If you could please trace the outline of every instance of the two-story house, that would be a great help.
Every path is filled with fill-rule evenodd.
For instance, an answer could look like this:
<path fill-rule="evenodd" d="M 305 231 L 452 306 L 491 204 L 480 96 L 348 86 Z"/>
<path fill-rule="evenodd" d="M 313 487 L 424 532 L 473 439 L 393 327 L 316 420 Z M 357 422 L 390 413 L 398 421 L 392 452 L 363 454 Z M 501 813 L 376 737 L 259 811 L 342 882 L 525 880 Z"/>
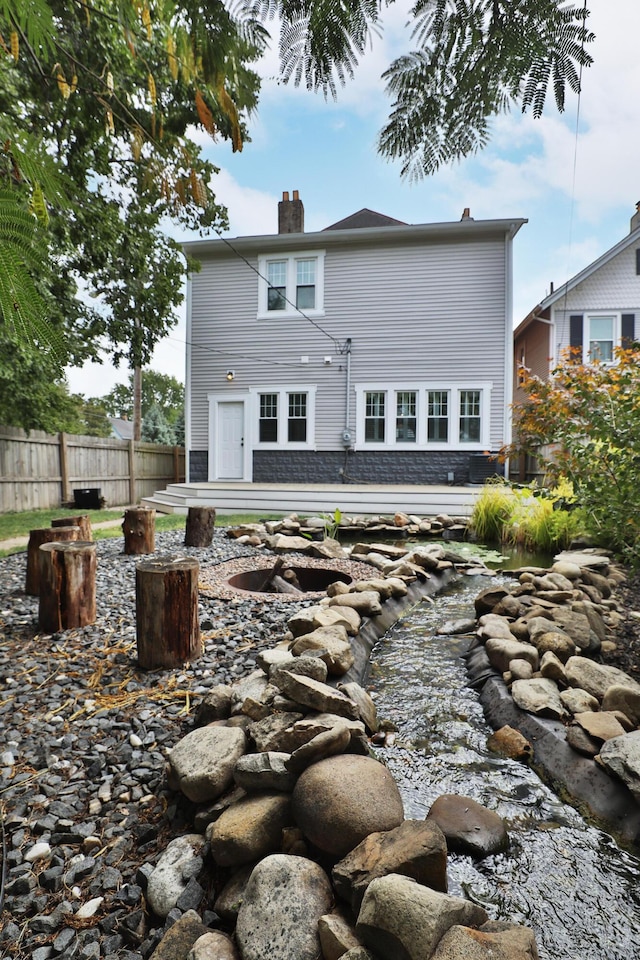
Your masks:
<path fill-rule="evenodd" d="M 321 483 L 357 482 L 422 484 L 466 483 L 487 452 L 497 450 L 509 437 L 512 366 L 512 241 L 525 219 L 473 220 L 466 209 L 460 221 L 411 225 L 365 209 L 320 231 L 305 233 L 303 204 L 295 190 L 278 204 L 278 234 L 185 243 L 185 253 L 201 262 L 201 270 L 188 277 L 187 437 L 189 481 Z"/>
<path fill-rule="evenodd" d="M 640 202 L 630 222 L 630 231 L 624 238 L 561 286 L 550 292 L 514 330 L 514 372 L 513 401 L 516 406 L 525 397 L 521 387 L 521 373 L 523 369 L 545 379 L 568 353 L 585 363 L 595 359 L 606 363 L 614 359 L 615 349 L 640 337 Z M 511 474 L 524 480 L 536 475 L 535 460 L 511 465 Z"/>

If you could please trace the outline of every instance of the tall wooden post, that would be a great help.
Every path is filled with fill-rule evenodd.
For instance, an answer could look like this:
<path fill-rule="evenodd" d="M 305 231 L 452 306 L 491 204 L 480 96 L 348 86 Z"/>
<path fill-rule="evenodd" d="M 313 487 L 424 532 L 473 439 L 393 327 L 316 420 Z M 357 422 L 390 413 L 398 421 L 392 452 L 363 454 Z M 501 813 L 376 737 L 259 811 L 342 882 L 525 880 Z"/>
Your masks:
<path fill-rule="evenodd" d="M 128 555 L 139 555 L 153 553 L 155 549 L 155 508 L 137 507 L 125 510 L 122 526 L 124 538 L 124 553 Z"/>
<path fill-rule="evenodd" d="M 201 655 L 202 650 L 198 612 L 198 583 L 199 563 L 194 557 L 164 557 L 141 560 L 136 566 L 136 615 L 138 662 L 142 669 L 154 669 L 178 667 L 188 661 L 194 661 Z"/>
<path fill-rule="evenodd" d="M 136 480 L 135 457 L 136 451 L 135 440 L 131 439 L 129 442 L 128 455 L 129 479 L 129 502 L 134 505 L 137 501 L 136 490 Z"/>
<path fill-rule="evenodd" d="M 39 550 L 40 572 L 39 624 L 41 629 L 49 633 L 81 627 L 96 622 L 96 544 L 83 541 L 65 543 L 57 542 L 43 544 Z"/>
<path fill-rule="evenodd" d="M 67 435 L 63 432 L 59 432 L 59 453 L 61 480 L 61 493 L 62 503 L 65 504 L 72 500 L 69 480 L 67 445 Z"/>
<path fill-rule="evenodd" d="M 27 562 L 25 592 L 32 596 L 38 596 L 40 591 L 40 564 L 39 549 L 41 545 L 46 543 L 76 541 L 81 538 L 81 530 L 79 526 L 64 526 L 34 529 L 30 531 L 27 552 Z"/>
<path fill-rule="evenodd" d="M 215 508 L 209 507 L 192 507 L 188 507 L 184 542 L 185 546 L 198 547 L 210 547 L 214 534 L 216 513 Z"/>

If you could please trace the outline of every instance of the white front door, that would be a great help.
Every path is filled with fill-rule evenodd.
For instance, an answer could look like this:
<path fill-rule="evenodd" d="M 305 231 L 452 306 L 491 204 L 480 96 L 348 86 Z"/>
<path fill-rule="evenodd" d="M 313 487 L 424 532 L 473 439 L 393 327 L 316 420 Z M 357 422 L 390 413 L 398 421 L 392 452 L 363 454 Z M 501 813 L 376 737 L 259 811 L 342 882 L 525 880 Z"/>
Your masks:
<path fill-rule="evenodd" d="M 245 426 L 244 401 L 226 401 L 217 403 L 217 478 L 224 480 L 242 480 L 244 476 L 244 436 Z"/>

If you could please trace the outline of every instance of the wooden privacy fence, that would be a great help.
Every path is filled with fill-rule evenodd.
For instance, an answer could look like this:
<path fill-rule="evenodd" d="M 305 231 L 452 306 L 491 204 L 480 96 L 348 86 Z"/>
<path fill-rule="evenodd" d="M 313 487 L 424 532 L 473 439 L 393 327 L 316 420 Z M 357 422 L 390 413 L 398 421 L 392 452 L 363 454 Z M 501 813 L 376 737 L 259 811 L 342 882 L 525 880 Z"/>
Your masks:
<path fill-rule="evenodd" d="M 74 503 L 74 490 L 98 489 L 107 506 L 118 506 L 138 503 L 140 499 L 169 484 L 184 481 L 185 461 L 185 448 L 151 443 L 82 436 L 63 433 L 53 436 L 40 431 L 32 431 L 28 434 L 18 428 L 0 426 L 0 513 L 37 509 L 47 509 Z"/>

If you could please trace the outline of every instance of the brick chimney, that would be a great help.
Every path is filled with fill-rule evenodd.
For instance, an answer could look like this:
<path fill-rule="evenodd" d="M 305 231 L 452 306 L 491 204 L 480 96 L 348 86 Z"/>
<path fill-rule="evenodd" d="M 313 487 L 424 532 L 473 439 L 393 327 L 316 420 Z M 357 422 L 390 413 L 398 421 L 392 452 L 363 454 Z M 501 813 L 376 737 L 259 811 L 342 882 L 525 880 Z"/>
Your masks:
<path fill-rule="evenodd" d="M 637 229 L 640 225 L 640 200 L 636 204 L 636 211 L 631 218 L 630 225 L 630 233 Z"/>
<path fill-rule="evenodd" d="M 304 208 L 302 202 L 299 198 L 299 191 L 293 190 L 293 200 L 290 200 L 288 191 L 284 191 L 282 200 L 278 204 L 278 234 L 300 233 L 304 233 Z"/>
<path fill-rule="evenodd" d="M 473 219 L 470 214 L 470 208 L 466 207 L 465 207 L 462 214 L 461 221 L 469 220 L 473 220 Z"/>

